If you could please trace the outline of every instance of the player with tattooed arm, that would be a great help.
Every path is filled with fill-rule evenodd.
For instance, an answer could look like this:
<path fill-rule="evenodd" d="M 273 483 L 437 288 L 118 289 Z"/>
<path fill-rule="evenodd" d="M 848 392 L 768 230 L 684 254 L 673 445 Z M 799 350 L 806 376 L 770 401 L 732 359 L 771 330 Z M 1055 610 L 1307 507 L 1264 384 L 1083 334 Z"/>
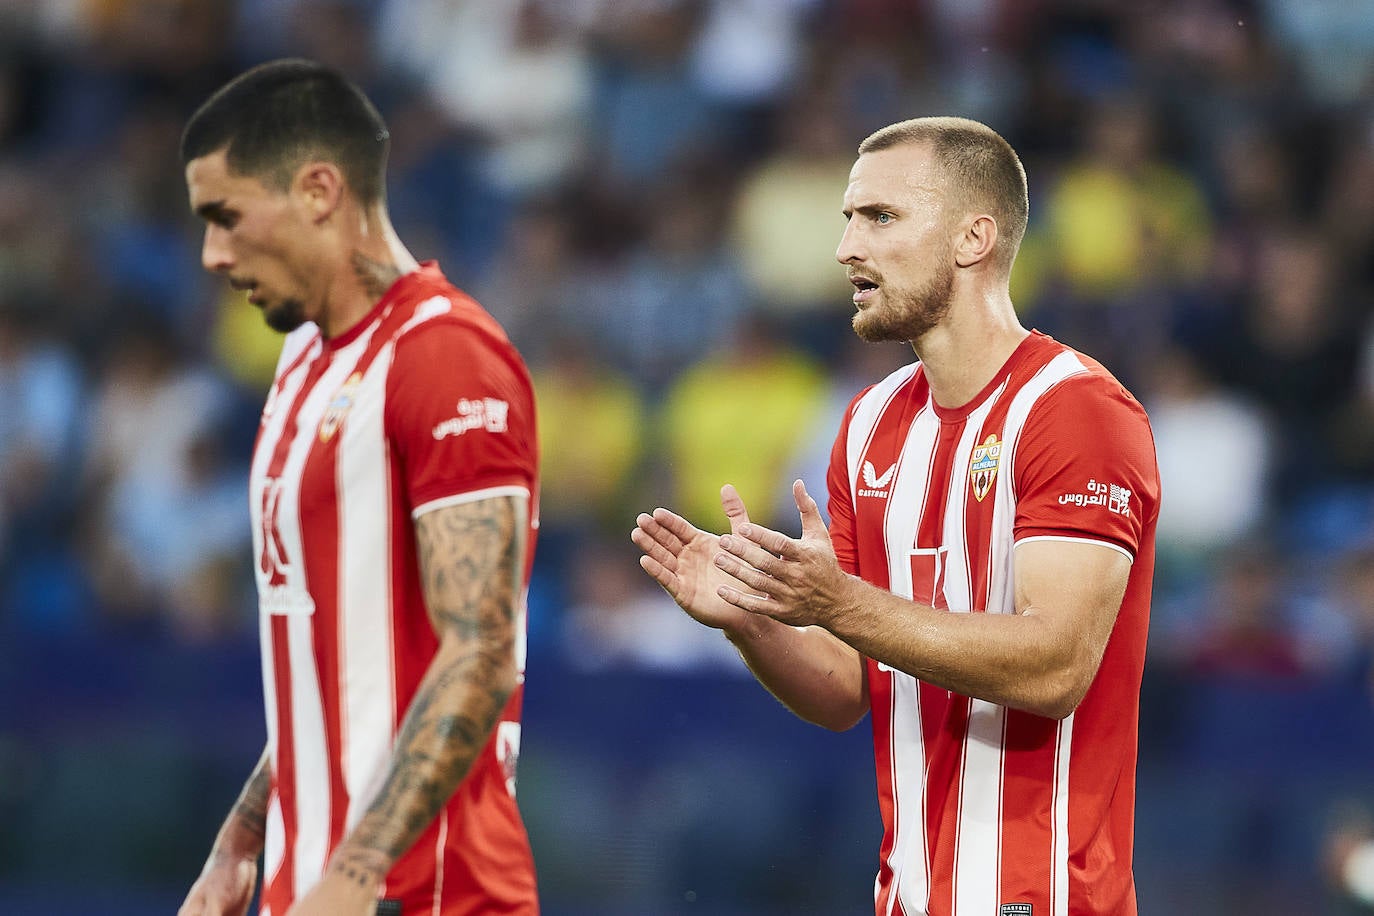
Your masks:
<path fill-rule="evenodd" d="M 450 284 L 433 262 L 418 263 L 394 233 L 384 200 L 387 127 L 363 93 L 336 72 L 306 60 L 262 64 L 226 84 L 197 111 L 184 130 L 182 149 L 191 207 L 205 222 L 202 265 L 247 293 L 270 326 L 288 334 L 259 427 L 250 479 L 268 745 L 180 911 L 181 916 L 242 915 L 250 904 L 262 861 L 261 913 L 276 916 L 385 916 L 537 913 L 533 860 L 514 797 L 524 659 L 524 596 L 532 560 L 538 501 L 535 409 L 526 367 L 500 327 L 477 303 Z"/>

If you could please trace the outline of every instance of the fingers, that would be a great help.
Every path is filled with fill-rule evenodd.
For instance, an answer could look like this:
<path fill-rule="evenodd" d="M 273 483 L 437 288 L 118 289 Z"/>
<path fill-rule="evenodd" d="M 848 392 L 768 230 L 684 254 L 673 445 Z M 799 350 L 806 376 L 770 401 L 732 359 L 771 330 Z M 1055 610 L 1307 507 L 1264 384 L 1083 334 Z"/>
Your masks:
<path fill-rule="evenodd" d="M 637 530 L 641 531 L 674 555 L 680 554 L 686 544 L 697 532 L 686 520 L 664 509 L 656 509 L 654 515 L 640 513 L 636 519 Z"/>
<path fill-rule="evenodd" d="M 662 543 L 657 540 L 641 527 L 637 527 L 631 531 L 631 539 L 635 545 L 641 549 L 648 558 L 652 558 L 657 564 L 669 572 L 677 572 L 677 555 Z M 641 520 L 648 517 L 641 515 Z"/>
<path fill-rule="evenodd" d="M 788 558 L 797 558 L 800 554 L 799 547 L 794 540 L 778 532 L 753 523 L 742 524 L 737 532 L 733 532 L 739 537 L 755 544 L 772 555 Z M 738 549 L 731 549 L 732 552 L 751 562 L 750 557 L 740 553 Z M 724 538 L 731 538 L 728 543 L 735 544 L 738 539 L 724 536 Z M 723 539 L 722 546 L 726 545 L 727 541 Z"/>
<path fill-rule="evenodd" d="M 818 503 L 807 491 L 804 483 L 800 478 L 793 482 L 793 495 L 801 517 L 803 537 L 810 536 L 822 536 L 829 541 L 829 535 Z"/>
<path fill-rule="evenodd" d="M 639 561 L 641 568 L 653 578 L 672 597 L 677 598 L 675 591 L 677 579 L 676 575 L 650 555 L 641 556 Z"/>
<path fill-rule="evenodd" d="M 717 590 L 717 595 L 727 603 L 752 613 L 763 614 L 770 617 L 771 598 L 767 595 L 755 595 L 730 586 L 720 586 Z"/>
<path fill-rule="evenodd" d="M 713 561 L 719 569 L 753 591 L 765 597 L 775 593 L 783 584 L 778 580 L 754 567 L 728 554 L 718 554 Z"/>
<path fill-rule="evenodd" d="M 659 507 L 648 518 L 653 525 L 646 527 L 643 520 L 647 517 L 642 513 L 638 520 L 640 526 L 650 532 L 674 554 L 680 553 L 684 545 L 702 532 L 684 518 L 667 509 Z"/>
<path fill-rule="evenodd" d="M 731 531 L 737 533 L 741 526 L 749 523 L 749 518 L 745 504 L 735 487 L 728 483 L 721 488 L 721 504 L 730 523 Z"/>

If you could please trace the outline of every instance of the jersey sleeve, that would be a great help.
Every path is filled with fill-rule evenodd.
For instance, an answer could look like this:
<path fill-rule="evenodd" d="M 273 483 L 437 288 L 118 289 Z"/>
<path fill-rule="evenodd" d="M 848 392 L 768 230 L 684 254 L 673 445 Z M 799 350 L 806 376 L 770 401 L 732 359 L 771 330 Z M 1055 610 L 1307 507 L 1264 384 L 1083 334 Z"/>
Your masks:
<path fill-rule="evenodd" d="M 858 566 L 855 527 L 855 516 L 847 453 L 849 429 L 855 406 L 865 392 L 861 392 L 851 402 L 846 410 L 832 449 L 827 477 L 828 507 L 830 517 L 829 534 L 840 566 L 847 574 L 858 575 Z"/>
<path fill-rule="evenodd" d="M 438 319 L 411 330 L 398 339 L 388 383 L 386 421 L 411 513 L 417 517 L 430 509 L 483 496 L 519 492 L 534 495 L 538 462 L 533 393 L 527 371 L 511 347 L 481 330 L 457 322 Z"/>
<path fill-rule="evenodd" d="M 1153 438 L 1144 409 L 1121 385 L 1104 372 L 1089 372 L 1067 378 L 1038 402 L 1025 424 L 1014 458 L 1014 478 L 1017 497 L 1013 536 L 1017 544 L 1030 539 L 1050 538 L 1098 541 L 1126 553 L 1133 561 L 1144 532 L 1159 510 L 1159 482 Z"/>

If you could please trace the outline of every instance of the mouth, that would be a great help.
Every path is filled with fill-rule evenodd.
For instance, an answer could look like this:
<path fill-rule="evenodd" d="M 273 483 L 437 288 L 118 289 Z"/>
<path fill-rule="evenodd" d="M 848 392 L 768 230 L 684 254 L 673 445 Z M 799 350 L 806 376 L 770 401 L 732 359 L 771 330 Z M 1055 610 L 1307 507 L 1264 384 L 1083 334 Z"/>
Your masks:
<path fill-rule="evenodd" d="M 257 285 L 255 281 L 230 279 L 229 284 L 232 289 L 239 291 L 248 293 L 247 298 L 249 302 L 255 305 L 262 305 L 262 300 L 258 297 L 257 290 Z"/>
<path fill-rule="evenodd" d="M 849 277 L 851 284 L 856 288 L 852 298 L 855 304 L 861 307 L 876 294 L 879 288 L 878 284 L 869 278 L 857 275 Z"/>

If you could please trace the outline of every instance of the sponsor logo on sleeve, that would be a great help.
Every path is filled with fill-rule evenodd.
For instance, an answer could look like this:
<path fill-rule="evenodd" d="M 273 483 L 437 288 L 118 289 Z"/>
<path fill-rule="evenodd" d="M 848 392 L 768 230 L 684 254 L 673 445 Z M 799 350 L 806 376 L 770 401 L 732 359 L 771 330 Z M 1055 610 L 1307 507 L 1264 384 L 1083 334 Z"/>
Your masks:
<path fill-rule="evenodd" d="M 1062 505 L 1087 506 L 1103 506 L 1109 511 L 1124 517 L 1130 517 L 1130 502 L 1133 491 L 1114 483 L 1097 482 L 1094 478 L 1089 480 L 1083 492 L 1061 494 L 1057 501 Z"/>
<path fill-rule="evenodd" d="M 457 404 L 456 416 L 437 424 L 432 431 L 434 439 L 439 440 L 452 436 L 461 436 L 472 430 L 483 430 L 493 433 L 505 433 L 508 428 L 509 405 L 507 401 L 491 398 L 461 399 Z"/>
<path fill-rule="evenodd" d="M 975 447 L 971 457 L 969 474 L 972 491 L 977 501 L 982 502 L 991 490 L 999 468 L 1003 445 L 995 433 L 989 435 L 982 444 Z"/>
<path fill-rule="evenodd" d="M 1029 903 L 1019 903 L 1006 903 L 1001 905 L 999 909 L 999 916 L 1033 916 L 1033 906 Z"/>

